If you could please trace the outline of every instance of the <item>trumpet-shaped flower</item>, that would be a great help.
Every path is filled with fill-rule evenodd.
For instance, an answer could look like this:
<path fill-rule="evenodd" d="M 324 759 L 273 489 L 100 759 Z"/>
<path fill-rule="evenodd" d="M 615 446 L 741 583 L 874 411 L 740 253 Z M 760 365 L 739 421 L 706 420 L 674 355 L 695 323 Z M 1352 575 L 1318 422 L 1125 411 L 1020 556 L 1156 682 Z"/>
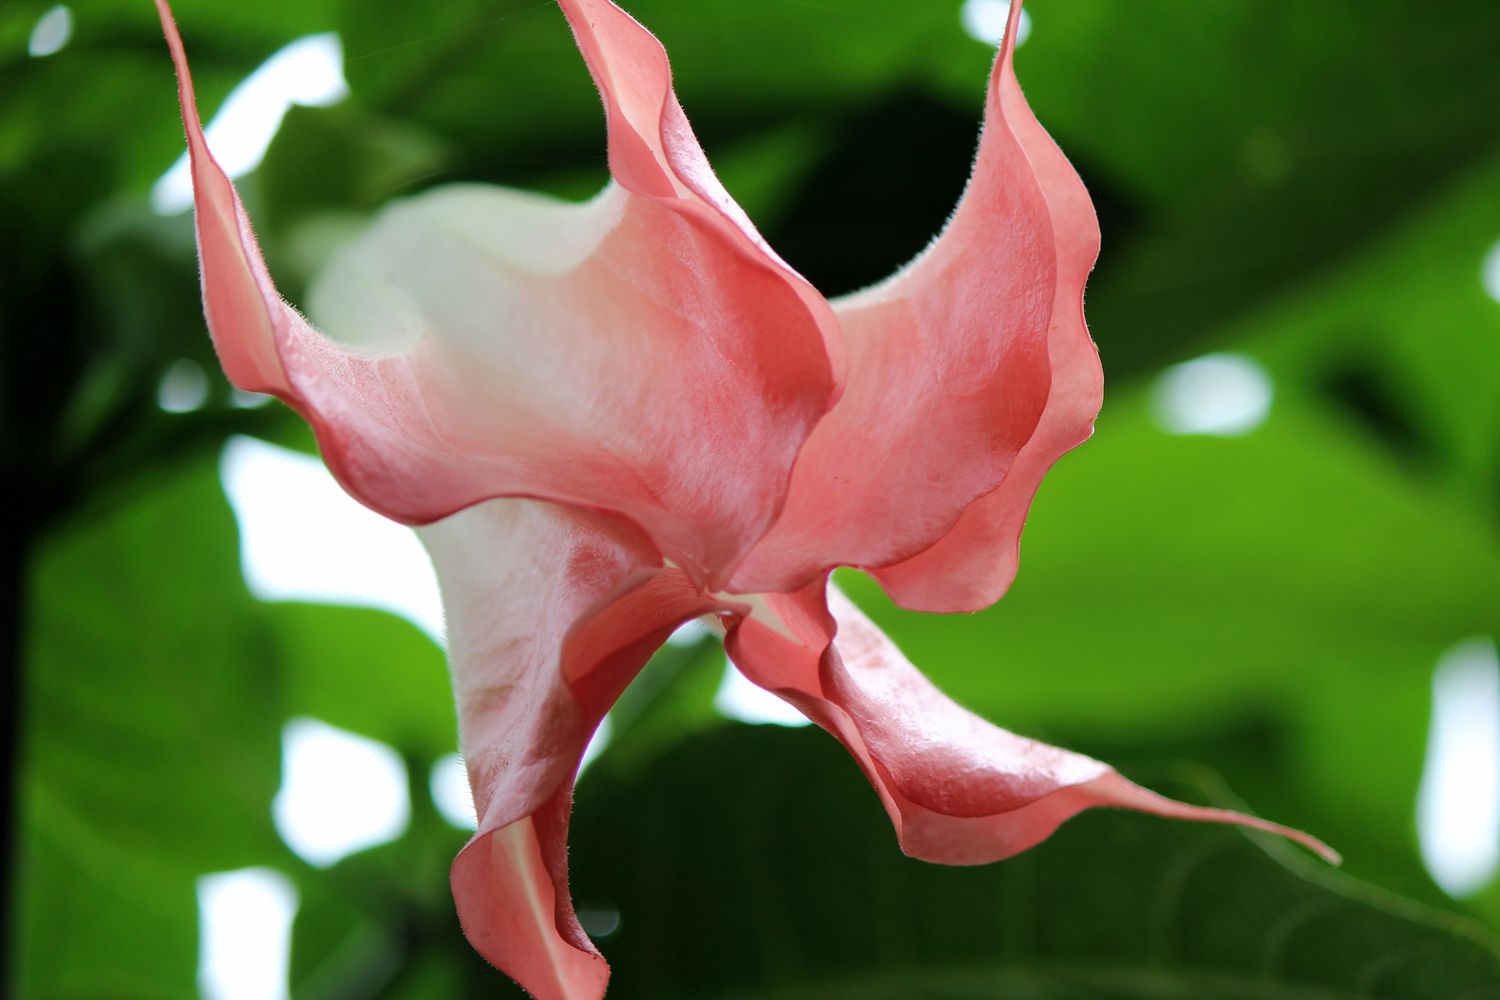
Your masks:
<path fill-rule="evenodd" d="M 1101 370 L 1082 315 L 1083 285 L 1099 248 L 1095 214 L 1078 176 L 1029 111 L 1011 69 L 1017 2 L 989 84 L 983 129 L 970 183 L 942 234 L 910 265 L 875 287 L 830 302 L 777 256 L 716 179 L 672 90 L 667 58 L 657 39 L 609 0 L 558 0 L 604 102 L 611 184 L 584 205 L 476 185 L 444 188 L 388 208 L 315 284 L 309 305 L 322 333 L 278 296 L 236 191 L 205 145 L 182 45 L 164 0 L 157 0 L 178 75 L 192 168 L 205 313 L 225 372 L 240 389 L 276 394 L 312 424 L 329 467 L 348 491 L 376 511 L 419 528 L 442 583 L 462 741 L 480 826 L 451 869 L 463 929 L 476 949 L 542 1000 L 591 1000 L 603 994 L 609 970 L 577 922 L 568 893 L 566 843 L 574 776 L 589 738 L 625 686 L 676 626 L 699 615 L 718 616 L 732 662 L 752 681 L 788 701 L 846 745 L 883 801 L 907 854 L 952 865 L 990 862 L 1032 847 L 1078 811 L 1098 805 L 1275 830 L 1328 854 L 1314 839 L 1244 815 L 1174 803 L 1134 785 L 1100 762 L 1005 732 L 947 700 L 828 580 L 834 566 L 864 568 L 904 607 L 932 611 L 976 610 L 997 601 L 1015 573 L 1020 528 L 1041 476 L 1060 455 L 1088 437 L 1101 399 Z"/>

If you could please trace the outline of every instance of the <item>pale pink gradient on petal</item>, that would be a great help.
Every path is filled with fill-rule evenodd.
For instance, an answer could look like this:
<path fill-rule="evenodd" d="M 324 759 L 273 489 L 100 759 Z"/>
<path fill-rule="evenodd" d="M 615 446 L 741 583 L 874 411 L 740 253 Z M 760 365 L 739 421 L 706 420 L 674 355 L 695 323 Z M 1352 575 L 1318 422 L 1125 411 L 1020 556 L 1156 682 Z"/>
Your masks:
<path fill-rule="evenodd" d="M 967 508 L 953 529 L 930 548 L 902 562 L 871 570 L 894 601 L 912 610 L 951 612 L 980 611 L 1002 598 L 1018 568 L 1021 530 L 1041 479 L 1061 455 L 1089 438 L 1103 399 L 1103 377 L 1098 354 L 1086 326 L 1083 309 L 1084 284 L 1098 254 L 1100 237 L 1097 219 L 1087 191 L 1065 156 L 1037 121 L 1016 82 L 1011 58 L 1001 58 L 1000 100 L 1010 126 L 1023 147 L 1046 198 L 1057 254 L 1057 279 L 1048 346 L 1053 381 L 1040 422 L 997 488 Z"/>
<path fill-rule="evenodd" d="M 889 280 L 834 303 L 846 335 L 848 374 L 845 393 L 802 450 L 783 515 L 733 578 L 734 590 L 794 590 L 836 564 L 878 568 L 908 559 L 950 533 L 967 507 L 1008 481 L 1017 462 L 1035 464 L 1034 454 L 1055 449 L 1058 436 L 1078 436 L 1057 426 L 1063 409 L 1076 410 L 1081 386 L 1098 383 L 1098 358 L 1072 349 L 1071 336 L 1081 329 L 1081 284 L 1098 247 L 1092 208 L 1066 161 L 1034 163 L 1051 145 L 1032 118 L 1010 70 L 1014 16 L 987 91 L 985 123 L 972 176 L 951 221 L 924 253 Z"/>
<path fill-rule="evenodd" d="M 1287 836 L 1332 861 L 1338 855 L 1306 834 L 1232 811 L 1191 806 L 1142 790 L 1099 761 L 1004 731 L 952 702 L 927 680 L 871 621 L 836 588 L 821 581 L 796 594 L 763 596 L 779 627 L 751 618 L 731 630 L 725 641 L 734 664 L 754 682 L 787 700 L 840 740 L 853 755 L 884 804 L 905 853 L 925 860 L 949 864 L 982 864 L 1011 856 L 1044 841 L 1063 821 L 1090 807 L 1113 806 L 1181 819 L 1238 824 Z"/>
<path fill-rule="evenodd" d="M 701 594 L 680 571 L 664 568 L 646 536 L 621 519 L 525 500 L 494 500 L 419 530 L 436 566 L 447 614 L 450 662 L 460 717 L 460 736 L 479 822 L 477 831 L 451 868 L 453 890 L 464 932 L 478 951 L 541 1000 L 597 1000 L 608 978 L 607 966 L 578 924 L 567 889 L 566 841 L 574 777 L 589 739 L 622 690 L 678 624 L 724 607 Z"/>
<path fill-rule="evenodd" d="M 698 582 L 715 590 L 779 513 L 796 453 L 836 393 L 837 324 L 828 303 L 772 254 L 716 182 L 671 92 L 666 58 L 655 38 L 609 3 L 564 3 L 605 99 L 616 184 L 587 206 L 553 205 L 557 219 L 507 220 L 502 205 L 491 222 L 597 226 L 592 251 L 561 273 L 538 272 L 497 255 L 475 254 L 441 214 L 421 216 L 422 204 L 393 209 L 384 226 L 406 220 L 425 254 L 392 256 L 385 271 L 390 291 L 413 309 L 419 336 L 396 352 L 369 352 L 330 341 L 281 300 L 268 273 L 238 196 L 204 142 L 182 45 L 164 0 L 157 1 L 177 69 L 193 171 L 205 309 L 226 372 L 239 388 L 279 395 L 313 424 L 325 458 L 346 489 L 369 506 L 404 523 L 428 523 L 488 497 L 529 496 L 620 513 L 643 527 L 658 548 Z M 476 276 L 507 292 L 507 313 L 488 318 L 454 304 L 454 287 L 474 288 Z"/>

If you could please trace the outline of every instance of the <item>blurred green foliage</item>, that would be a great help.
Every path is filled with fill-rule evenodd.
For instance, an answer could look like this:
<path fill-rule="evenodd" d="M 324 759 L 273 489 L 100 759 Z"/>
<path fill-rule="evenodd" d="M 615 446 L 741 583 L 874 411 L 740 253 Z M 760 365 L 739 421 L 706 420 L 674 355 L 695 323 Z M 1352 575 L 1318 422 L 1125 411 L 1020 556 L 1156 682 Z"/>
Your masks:
<path fill-rule="evenodd" d="M 1419 865 L 1413 819 L 1435 661 L 1458 640 L 1500 632 L 1500 304 L 1484 294 L 1479 267 L 1500 236 L 1500 18 L 1491 0 L 1425 6 L 1387 0 L 1268 5 L 1261 0 L 1030 0 L 1034 29 L 1017 62 L 1029 98 L 1095 193 L 1106 241 L 1088 307 L 1111 387 L 1096 439 L 1065 459 L 1040 490 L 1014 592 L 992 611 L 960 619 L 902 614 L 853 573 L 848 588 L 947 691 L 1001 724 L 1109 758 L 1143 781 L 1186 782 L 1186 796 L 1226 800 L 1320 834 L 1348 856 L 1345 876 L 1239 834 L 1112 814 L 1087 815 L 1023 858 L 983 870 L 932 869 L 901 859 L 873 795 L 829 739 L 727 724 L 709 705 L 721 660 L 713 645 L 665 651 L 619 706 L 614 744 L 580 783 L 573 856 L 579 906 L 619 915 L 604 941 L 619 997 L 1477 997 L 1496 995 L 1500 885 L 1461 903 L 1443 897 Z M 193 996 L 199 874 L 259 864 L 288 872 L 301 894 L 291 971 L 297 997 L 465 996 L 511 989 L 463 944 L 447 893 L 445 867 L 464 838 L 434 812 L 425 778 L 454 732 L 439 652 L 412 627 L 373 611 L 255 603 L 240 580 L 234 523 L 216 480 L 216 453 L 233 432 L 308 446 L 295 420 L 278 408 L 237 409 L 219 379 L 202 409 L 166 414 L 155 402 L 158 379 L 179 358 L 215 365 L 199 312 L 190 222 L 151 214 L 145 196 L 182 147 L 172 74 L 151 3 L 80 0 L 71 43 L 52 57 L 29 58 L 26 39 L 49 2 L 0 5 L 0 206 L 11 248 L 0 287 L 0 452 L 14 507 L 5 571 L 25 594 L 10 669 L 22 677 L 17 887 L 12 896 L 12 992 L 33 998 Z M 627 6 L 668 45 L 681 99 L 724 181 L 786 258 L 830 294 L 876 280 L 922 247 L 953 205 L 968 170 L 990 51 L 960 31 L 957 0 L 636 0 Z M 352 96 L 337 107 L 292 110 L 261 168 L 240 183 L 282 288 L 294 301 L 335 240 L 388 200 L 447 180 L 490 181 L 584 196 L 605 179 L 600 106 L 559 15 L 546 0 L 267 0 L 258 4 L 176 3 L 205 112 L 278 47 L 312 31 L 340 31 Z M 270 819 L 284 721 L 307 714 L 396 746 L 412 773 L 413 824 L 400 840 L 317 870 L 279 843 Z M 1151 384 L 1165 365 L 1213 350 L 1245 352 L 1267 367 L 1277 391 L 1269 421 L 1242 438 L 1170 437 L 1152 421 Z"/>

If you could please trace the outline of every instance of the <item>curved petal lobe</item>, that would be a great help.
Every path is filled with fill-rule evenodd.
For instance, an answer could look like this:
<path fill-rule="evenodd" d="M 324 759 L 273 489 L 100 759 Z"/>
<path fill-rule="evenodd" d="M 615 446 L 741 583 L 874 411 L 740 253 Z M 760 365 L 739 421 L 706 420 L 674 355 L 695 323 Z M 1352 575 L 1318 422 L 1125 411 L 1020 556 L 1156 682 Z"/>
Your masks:
<path fill-rule="evenodd" d="M 344 343 L 325 338 L 279 298 L 238 197 L 204 142 L 183 49 L 164 0 L 157 1 L 177 69 L 192 166 L 205 311 L 226 372 L 241 388 L 278 394 L 312 423 L 329 466 L 348 490 L 375 510 L 407 523 L 426 523 L 493 496 L 531 496 L 619 513 L 643 527 L 660 550 L 700 583 L 716 589 L 778 514 L 799 447 L 834 398 L 839 331 L 828 304 L 770 251 L 713 177 L 672 93 L 665 53 L 650 34 L 605 0 L 568 0 L 563 4 L 606 102 L 614 184 L 587 205 L 573 206 L 503 191 L 466 189 L 436 193 L 386 212 L 372 232 L 333 267 L 318 300 Z"/>
<path fill-rule="evenodd" d="M 1054 232 L 1057 255 L 1056 294 L 1047 344 L 1052 373 L 1051 389 L 1038 425 L 997 488 L 968 507 L 952 530 L 930 548 L 902 562 L 871 571 L 894 601 L 912 610 L 949 612 L 978 611 L 1000 600 L 1018 568 L 1020 535 L 1032 499 L 1044 475 L 1060 456 L 1089 437 L 1102 402 L 1103 382 L 1097 351 L 1089 335 L 1083 313 L 1084 284 L 1100 249 L 1099 227 L 1088 193 L 1070 163 L 1033 115 L 1015 79 L 1012 62 L 1007 57 L 998 68 L 1005 75 L 999 96 L 1012 130 L 1025 151 L 1041 185 Z"/>
<path fill-rule="evenodd" d="M 496 499 L 419 530 L 434 562 L 443 594 L 462 746 L 479 819 L 478 831 L 454 862 L 450 878 L 465 934 L 477 950 L 541 1000 L 597 1000 L 604 992 L 609 970 L 576 920 L 568 891 L 566 845 L 574 776 L 587 742 L 618 695 L 680 622 L 717 609 L 679 571 L 664 569 L 645 535 L 623 520 L 534 501 Z"/>
<path fill-rule="evenodd" d="M 765 595 L 760 599 L 776 617 L 775 627 L 751 618 L 733 629 L 725 641 L 735 664 L 749 679 L 787 700 L 840 740 L 855 757 L 889 813 L 904 851 L 911 856 L 946 864 L 981 864 L 1012 856 L 1046 839 L 1061 823 L 1084 809 L 1101 806 L 1121 807 L 1181 819 L 1239 824 L 1284 835 L 1333 861 L 1337 855 L 1306 834 L 1231 811 L 1191 806 L 1158 796 L 1130 782 L 1101 762 L 1003 731 L 952 702 L 915 669 L 882 632 L 836 589 L 820 582 L 794 595 Z"/>
<path fill-rule="evenodd" d="M 783 515 L 732 580 L 740 593 L 800 588 L 833 565 L 886 566 L 909 558 L 947 535 L 968 505 L 999 487 L 1036 435 L 1052 396 L 1078 376 L 1055 365 L 1091 365 L 1097 381 L 1097 362 L 1049 349 L 1056 324 L 1079 324 L 1071 313 L 1055 316 L 1060 303 L 1077 313 L 1079 287 L 1061 292 L 1060 261 L 1091 260 L 1097 237 L 1057 226 L 1049 191 L 1056 183 L 1028 155 L 1035 140 L 1023 126 L 1032 119 L 1009 71 L 1014 17 L 989 87 L 984 130 L 969 185 L 945 230 L 913 263 L 882 284 L 834 303 L 845 333 L 848 371 L 845 393 L 802 450 Z M 1067 211 L 1092 213 L 1085 198 Z"/>

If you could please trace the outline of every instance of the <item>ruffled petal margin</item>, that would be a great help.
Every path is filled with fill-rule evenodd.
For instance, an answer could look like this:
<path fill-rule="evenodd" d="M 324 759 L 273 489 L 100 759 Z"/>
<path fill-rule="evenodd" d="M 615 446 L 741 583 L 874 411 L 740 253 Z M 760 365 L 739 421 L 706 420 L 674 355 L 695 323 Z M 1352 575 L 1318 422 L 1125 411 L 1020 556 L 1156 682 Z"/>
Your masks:
<path fill-rule="evenodd" d="M 753 682 L 783 698 L 841 741 L 856 759 L 890 815 L 904 853 L 924 860 L 953 865 L 983 864 L 1012 856 L 1045 840 L 1061 823 L 1085 809 L 1102 806 L 1125 808 L 1171 818 L 1240 825 L 1288 837 L 1336 864 L 1339 855 L 1308 834 L 1236 812 L 1193 806 L 1167 799 L 1133 784 L 1101 762 L 1004 731 L 953 703 L 923 676 L 861 611 L 832 585 L 821 581 L 793 595 L 762 595 L 757 602 L 774 617 L 744 620 L 730 630 L 725 643 L 734 664 Z"/>
<path fill-rule="evenodd" d="M 641 525 L 660 551 L 707 589 L 717 589 L 780 512 L 796 454 L 837 393 L 839 331 L 829 303 L 774 255 L 714 178 L 672 92 L 666 56 L 654 37 L 607 0 L 561 0 L 606 105 L 613 182 L 599 198 L 580 207 L 498 190 L 441 191 L 391 209 L 320 286 L 344 344 L 315 331 L 276 291 L 237 193 L 204 142 L 182 43 L 165 0 L 156 0 L 177 71 L 192 168 L 205 313 L 226 373 L 240 388 L 278 395 L 313 425 L 326 461 L 347 490 L 373 509 L 406 524 L 426 524 L 489 497 L 528 496 L 618 513 Z"/>
<path fill-rule="evenodd" d="M 901 603 L 941 610 L 972 609 L 977 594 L 996 600 L 1012 572 L 1004 564 L 1040 476 L 1057 456 L 1089 435 L 1102 393 L 1099 362 L 1082 320 L 1082 288 L 1098 251 L 1098 227 L 1084 186 L 1031 114 L 1011 69 L 1017 2 L 988 88 L 986 118 L 972 176 L 951 221 L 923 254 L 886 282 L 833 303 L 845 331 L 848 371 L 845 394 L 808 441 L 799 459 L 784 513 L 732 580 L 735 592 L 786 591 L 804 586 L 832 566 L 895 567 L 879 575 Z M 951 533 L 969 506 L 990 497 L 972 519 L 982 530 L 965 525 L 952 543 L 971 564 L 951 573 L 949 551 L 919 562 L 913 558 Z"/>
<path fill-rule="evenodd" d="M 451 866 L 452 887 L 464 932 L 477 951 L 541 1000 L 594 1000 L 603 995 L 609 969 L 576 920 L 567 885 L 567 837 L 574 778 L 588 741 L 619 694 L 676 626 L 701 614 L 734 609 L 709 600 L 678 570 L 663 567 L 648 538 L 624 520 L 526 499 L 483 502 L 419 531 L 437 570 L 446 612 L 450 662 L 460 717 L 460 737 L 479 820 L 478 831 Z"/>
<path fill-rule="evenodd" d="M 1007 590 L 1018 568 L 1020 537 L 1029 508 L 1043 476 L 1062 455 L 1090 437 L 1103 399 L 1103 376 L 1097 351 L 1086 326 L 1083 308 L 1084 285 L 1100 250 L 1099 226 L 1089 195 L 1075 170 L 1032 113 L 1014 76 L 1013 60 L 1007 55 L 997 66 L 999 99 L 1009 126 L 1027 155 L 1046 199 L 1057 255 L 1056 294 L 1047 341 L 1052 383 L 1041 418 L 997 488 L 968 506 L 952 530 L 933 546 L 902 562 L 870 570 L 894 602 L 914 611 L 973 612 L 995 604 Z"/>

